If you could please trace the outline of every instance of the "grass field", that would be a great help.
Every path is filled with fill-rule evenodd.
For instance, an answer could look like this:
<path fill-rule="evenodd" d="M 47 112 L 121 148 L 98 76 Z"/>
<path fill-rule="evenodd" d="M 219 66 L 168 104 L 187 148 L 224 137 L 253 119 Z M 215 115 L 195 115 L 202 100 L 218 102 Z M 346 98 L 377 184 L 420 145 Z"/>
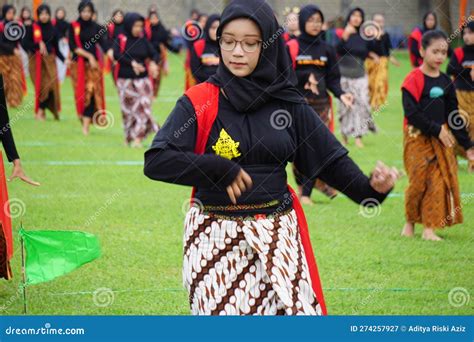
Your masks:
<path fill-rule="evenodd" d="M 14 234 L 16 243 L 20 221 L 26 229 L 79 230 L 96 234 L 101 242 L 103 255 L 100 259 L 56 280 L 27 288 L 29 314 L 101 315 L 179 315 L 190 314 L 186 293 L 181 284 L 181 264 L 184 209 L 190 194 L 190 188 L 149 181 L 143 174 L 143 150 L 124 148 L 118 97 L 109 75 L 106 85 L 108 108 L 115 118 L 114 124 L 104 130 L 94 129 L 89 137 L 83 137 L 76 117 L 71 83 L 68 78 L 62 87 L 63 112 L 61 121 L 36 122 L 33 118 L 33 89 L 29 81 L 29 94 L 22 108 L 10 112 L 14 136 L 27 174 L 42 184 L 36 189 L 18 181 L 9 184 L 10 199 L 14 202 Z M 316 205 L 305 208 L 325 293 L 329 313 L 334 315 L 405 314 L 448 315 L 473 315 L 474 300 L 469 301 L 469 293 L 474 294 L 474 177 L 467 174 L 465 162 L 461 162 L 459 174 L 464 206 L 465 224 L 440 232 L 445 241 L 438 243 L 421 241 L 419 227 L 415 239 L 410 240 L 399 237 L 404 220 L 404 190 L 407 184 L 406 177 L 398 183 L 392 195 L 379 210 L 361 213 L 360 207 L 341 195 L 331 202 L 319 194 L 313 194 Z M 381 132 L 365 139 L 366 148 L 361 151 L 350 145 L 351 155 L 366 173 L 370 172 L 378 159 L 402 169 L 402 115 L 400 85 L 409 68 L 407 54 L 398 53 L 402 68 L 391 67 L 388 105 L 374 116 Z M 153 106 L 158 123 L 163 123 L 183 89 L 182 56 L 170 56 L 171 74 L 164 80 L 160 96 Z M 23 306 L 18 286 L 21 279 L 19 242 L 17 242 L 13 262 L 14 280 L 0 282 L 0 315 L 21 314 Z M 11 173 L 11 165 L 7 165 L 7 174 Z M 453 289 L 451 300 L 447 296 Z"/>

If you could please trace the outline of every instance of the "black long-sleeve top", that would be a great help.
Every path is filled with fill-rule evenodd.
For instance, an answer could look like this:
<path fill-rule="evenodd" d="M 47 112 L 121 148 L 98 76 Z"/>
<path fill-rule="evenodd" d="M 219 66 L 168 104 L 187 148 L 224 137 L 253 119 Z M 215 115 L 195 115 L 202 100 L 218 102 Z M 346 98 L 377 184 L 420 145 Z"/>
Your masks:
<path fill-rule="evenodd" d="M 279 210 L 291 207 L 292 203 L 287 187 L 286 165 L 293 161 L 298 170 L 310 179 L 320 178 L 345 194 L 358 203 L 362 203 L 366 198 L 374 198 L 381 203 L 387 195 L 376 192 L 370 185 L 370 181 L 348 156 L 348 152 L 331 133 L 321 120 L 307 104 L 292 104 L 281 101 L 268 102 L 254 112 L 238 113 L 222 93 L 219 97 L 218 115 L 214 123 L 203 156 L 194 153 L 197 128 L 196 123 L 196 115 L 190 100 L 185 96 L 179 99 L 174 109 L 155 138 L 150 149 L 145 154 L 145 175 L 152 179 L 172 183 L 197 187 L 196 196 L 204 205 L 232 205 L 225 188 L 233 182 L 242 167 L 254 181 L 252 189 L 243 193 L 237 201 L 238 204 L 257 204 L 277 201 Z M 272 207 L 250 211 L 232 211 L 232 215 L 253 215 L 257 213 L 270 214 L 276 209 Z M 279 110 L 289 124 L 282 127 L 274 114 Z"/>
<path fill-rule="evenodd" d="M 375 39 L 370 41 L 369 46 L 370 46 L 370 50 L 377 54 L 378 56 L 382 57 L 386 57 L 390 56 L 391 50 L 393 49 L 389 34 L 385 32 L 380 38 L 381 39 Z"/>
<path fill-rule="evenodd" d="M 337 46 L 337 52 L 339 56 L 339 62 L 340 72 L 342 76 L 350 78 L 359 78 L 365 76 L 365 60 L 368 56 L 371 49 L 370 42 L 362 38 L 358 32 L 350 35 L 347 41 L 341 39 Z"/>
<path fill-rule="evenodd" d="M 68 33 L 70 25 L 70 23 L 64 19 L 58 19 L 56 18 L 53 23 L 56 28 L 60 40 L 68 37 Z"/>
<path fill-rule="evenodd" d="M 8 39 L 5 33 L 5 29 L 7 29 L 7 24 L 8 26 L 9 21 L 3 21 L 4 28 L 3 32 L 0 33 L 0 55 L 13 55 L 16 48 L 18 48 L 21 38 L 21 34 L 12 34 L 13 37 L 18 38 L 18 40 L 12 40 L 10 36 Z M 10 25 L 22 25 L 22 24 L 18 22 Z M 18 28 L 17 32 L 21 32 L 22 28 Z"/>
<path fill-rule="evenodd" d="M 104 52 L 108 50 L 111 46 L 111 45 L 107 37 L 107 28 L 98 24 L 92 20 L 86 21 L 79 18 L 77 21 L 80 23 L 81 28 L 80 35 L 80 39 L 82 44 L 82 48 L 86 51 L 92 54 L 96 57 L 97 55 L 97 44 L 101 47 Z M 73 60 L 77 60 L 77 56 L 74 51 L 79 47 L 76 44 L 74 34 L 74 29 L 71 23 L 69 30 L 69 41 L 70 49 L 73 53 Z"/>
<path fill-rule="evenodd" d="M 43 41 L 46 47 L 49 54 L 54 53 L 61 61 L 65 61 L 65 56 L 63 56 L 60 50 L 58 45 L 59 41 L 59 35 L 57 30 L 51 23 L 43 24 L 39 22 L 37 23 L 41 30 L 42 34 Z M 22 41 L 22 45 L 26 52 L 30 53 L 34 53 L 39 50 L 39 44 L 34 42 L 34 27 L 35 26 L 31 25 L 26 28 L 25 36 Z"/>
<path fill-rule="evenodd" d="M 0 74 L 0 137 L 1 141 L 9 162 L 11 162 L 14 160 L 19 159 L 19 157 L 15 144 L 11 128 L 9 121 L 8 111 L 5 96 L 4 86 L 3 79 L 3 75 Z"/>
<path fill-rule="evenodd" d="M 155 25 L 151 25 L 151 36 L 150 41 L 155 49 L 161 54 L 161 43 L 169 50 L 174 53 L 180 52 L 180 48 L 171 44 L 172 40 L 170 32 L 161 24 Z"/>
<path fill-rule="evenodd" d="M 307 97 L 328 97 L 327 90 L 330 90 L 338 99 L 344 92 L 341 87 L 340 80 L 341 76 L 337 62 L 336 52 L 334 48 L 327 43 L 322 38 L 322 34 L 310 41 L 298 38 L 299 50 L 296 62 L 296 67 L 295 71 L 298 79 L 298 83 L 297 87 L 299 91 Z M 310 90 L 304 89 L 311 73 L 313 73 L 318 83 L 317 87 L 319 95 L 313 94 Z"/>
<path fill-rule="evenodd" d="M 207 39 L 205 42 L 205 47 L 202 54 L 199 57 L 193 45 L 190 50 L 191 56 L 191 70 L 194 77 L 198 83 L 204 82 L 210 77 L 216 73 L 220 58 L 219 55 L 219 46 L 218 42 Z"/>
<path fill-rule="evenodd" d="M 419 129 L 424 135 L 438 137 L 441 130 L 442 125 L 447 124 L 458 142 L 462 146 L 466 149 L 468 149 L 474 146 L 465 128 L 461 123 L 463 122 L 458 111 L 458 104 L 454 87 L 449 77 L 445 74 L 441 73 L 440 77 L 431 77 L 424 74 L 424 86 L 419 103 L 406 89 L 402 89 L 402 94 L 404 113 L 408 123 Z"/>
<path fill-rule="evenodd" d="M 451 57 L 447 69 L 447 74 L 455 77 L 454 84 L 456 89 L 463 90 L 474 91 L 474 82 L 471 77 L 471 71 L 474 67 L 474 45 L 460 47 L 457 49 L 462 49 L 464 58 L 459 62 L 455 52 Z"/>
<path fill-rule="evenodd" d="M 118 77 L 120 78 L 133 79 L 147 77 L 148 75 L 147 69 L 146 71 L 140 74 L 135 74 L 131 65 L 133 60 L 145 66 L 146 60 L 152 60 L 159 64 L 160 56 L 147 39 L 143 37 L 139 38 L 129 37 L 126 42 L 125 51 L 122 53 L 120 49 L 120 44 L 118 41 L 114 46 L 114 57 L 120 65 Z"/>

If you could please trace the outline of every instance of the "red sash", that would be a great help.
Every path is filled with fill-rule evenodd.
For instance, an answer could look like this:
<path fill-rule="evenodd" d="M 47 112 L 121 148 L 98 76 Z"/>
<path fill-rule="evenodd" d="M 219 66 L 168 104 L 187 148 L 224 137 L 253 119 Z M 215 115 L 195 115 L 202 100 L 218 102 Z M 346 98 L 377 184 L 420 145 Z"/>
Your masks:
<path fill-rule="evenodd" d="M 412 53 L 411 50 L 413 45 L 416 44 L 418 45 L 418 48 L 421 47 L 421 43 L 423 35 L 421 31 L 418 27 L 413 30 L 408 39 L 408 45 L 410 60 L 413 67 L 414 67 L 418 66 L 415 64 L 421 65 L 423 61 Z"/>
<path fill-rule="evenodd" d="M 13 249 L 12 228 L 10 211 L 8 193 L 6 182 L 6 178 L 3 160 L 2 152 L 0 150 L 0 203 L 1 207 L 0 214 L 0 219 L 2 227 L 6 241 L 7 245 L 7 260 L 11 259 L 13 255 Z"/>
<path fill-rule="evenodd" d="M 459 64 L 463 64 L 462 63 L 464 59 L 464 49 L 461 47 L 459 47 L 454 50 L 454 55 L 455 55 L 457 60 Z"/>
<path fill-rule="evenodd" d="M 41 54 L 39 48 L 35 53 L 35 61 L 36 65 L 35 76 L 35 113 L 39 110 L 41 87 L 42 70 L 41 69 L 42 59 Z M 37 23 L 33 23 L 33 39 L 35 44 L 40 44 L 43 40 L 41 27 Z"/>
<path fill-rule="evenodd" d="M 424 87 L 424 77 L 423 73 L 419 67 L 412 70 L 406 77 L 403 83 L 401 88 L 407 90 L 415 99 L 418 103 L 421 99 L 421 97 Z M 405 116 L 404 121 L 404 127 L 407 127 L 408 122 Z"/>
<path fill-rule="evenodd" d="M 119 42 L 120 53 L 122 54 L 124 53 L 126 48 L 127 38 L 124 34 L 119 34 L 117 38 L 118 38 Z M 120 68 L 120 64 L 121 63 L 117 62 L 114 69 L 114 77 L 115 81 L 117 81 L 119 73 Z"/>
<path fill-rule="evenodd" d="M 218 114 L 218 104 L 220 88 L 208 82 L 204 82 L 189 89 L 185 94 L 191 101 L 196 112 L 197 124 L 197 136 L 195 150 L 195 154 L 204 154 L 209 135 L 215 120 Z M 293 189 L 288 185 L 289 191 L 293 200 L 293 209 L 295 210 L 300 230 L 300 235 L 307 261 L 313 290 L 322 309 L 323 315 L 327 315 L 327 311 L 324 299 L 320 278 L 310 239 L 307 223 L 303 209 Z M 196 188 L 194 187 L 192 191 L 191 200 L 191 204 L 195 196 Z"/>
<path fill-rule="evenodd" d="M 85 62 L 84 57 L 77 55 L 77 83 L 75 91 L 76 108 L 78 116 L 82 117 L 84 113 L 85 107 Z M 74 20 L 71 24 L 73 28 L 73 32 L 74 38 L 75 43 L 78 48 L 82 48 L 82 43 L 80 38 L 80 34 L 81 30 L 80 23 Z"/>

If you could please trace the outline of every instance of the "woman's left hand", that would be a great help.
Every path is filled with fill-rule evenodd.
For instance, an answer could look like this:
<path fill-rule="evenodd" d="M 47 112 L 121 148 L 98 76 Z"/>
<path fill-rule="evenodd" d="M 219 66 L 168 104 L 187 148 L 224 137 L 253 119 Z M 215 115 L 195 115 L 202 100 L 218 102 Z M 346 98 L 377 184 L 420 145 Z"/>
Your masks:
<path fill-rule="evenodd" d="M 370 184 L 374 190 L 380 193 L 386 194 L 394 187 L 396 182 L 401 178 L 401 173 L 394 167 L 390 168 L 380 161 L 378 161 L 376 166 L 373 172 L 370 180 Z"/>
<path fill-rule="evenodd" d="M 34 186 L 38 186 L 41 184 L 38 182 L 34 181 L 28 177 L 27 177 L 22 168 L 21 163 L 19 159 L 17 159 L 13 161 L 13 169 L 12 174 L 10 178 L 8 178 L 8 181 L 12 181 L 17 178 L 18 178 L 27 183 Z"/>
<path fill-rule="evenodd" d="M 340 97 L 341 102 L 348 108 L 352 109 L 354 100 L 354 96 L 353 95 L 349 93 L 344 93 L 346 94 L 342 94 Z"/>

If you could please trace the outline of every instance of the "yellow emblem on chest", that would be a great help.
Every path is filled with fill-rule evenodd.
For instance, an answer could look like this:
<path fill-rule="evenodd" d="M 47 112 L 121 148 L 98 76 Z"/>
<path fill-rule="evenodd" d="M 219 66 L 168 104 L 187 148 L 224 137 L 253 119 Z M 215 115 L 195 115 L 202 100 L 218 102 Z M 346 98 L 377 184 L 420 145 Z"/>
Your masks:
<path fill-rule="evenodd" d="M 242 156 L 238 149 L 240 142 L 235 142 L 229 134 L 223 128 L 220 133 L 219 138 L 214 146 L 212 147 L 216 154 L 222 157 L 230 160 L 237 157 Z"/>

